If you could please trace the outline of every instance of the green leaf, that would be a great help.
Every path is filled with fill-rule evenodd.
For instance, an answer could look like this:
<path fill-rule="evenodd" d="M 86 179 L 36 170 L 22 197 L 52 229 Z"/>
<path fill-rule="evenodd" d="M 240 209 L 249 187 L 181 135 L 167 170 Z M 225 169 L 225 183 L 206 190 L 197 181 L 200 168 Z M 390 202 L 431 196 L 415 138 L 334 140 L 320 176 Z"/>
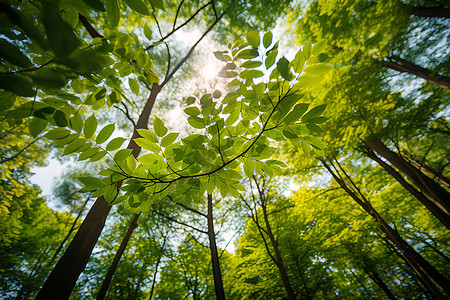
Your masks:
<path fill-rule="evenodd" d="M 323 51 L 326 47 L 327 43 L 325 39 L 323 39 L 314 44 L 313 51 L 312 49 L 312 54 L 315 55 Z"/>
<path fill-rule="evenodd" d="M 304 137 L 303 140 L 312 146 L 319 149 L 320 150 L 324 149 L 326 146 L 321 140 L 320 138 L 313 136 L 307 136 L 309 137 Z"/>
<path fill-rule="evenodd" d="M 149 15 L 149 12 L 145 4 L 140 0 L 123 0 L 131 9 L 138 13 L 145 15 Z"/>
<path fill-rule="evenodd" d="M 114 159 L 116 162 L 125 160 L 126 159 L 131 155 L 132 155 L 132 150 L 130 149 L 122 149 L 118 151 L 117 151 L 114 156 Z"/>
<path fill-rule="evenodd" d="M 206 127 L 205 126 L 203 122 L 203 119 L 198 117 L 193 116 L 189 116 L 191 117 L 188 117 L 188 123 L 193 127 L 198 129 L 202 129 Z"/>
<path fill-rule="evenodd" d="M 163 147 L 166 147 L 170 145 L 175 141 L 179 134 L 177 133 L 169 133 L 169 134 L 162 138 L 161 141 L 160 145 Z"/>
<path fill-rule="evenodd" d="M 80 148 L 86 144 L 86 140 L 83 138 L 78 138 L 74 140 L 67 145 L 64 150 L 63 155 L 67 155 L 78 151 Z"/>
<path fill-rule="evenodd" d="M 241 66 L 241 67 L 249 69 L 253 68 L 257 68 L 257 67 L 261 66 L 261 62 L 259 61 L 248 61 L 244 62 Z"/>
<path fill-rule="evenodd" d="M 248 178 L 252 178 L 252 177 L 254 174 L 254 164 L 252 159 L 244 159 L 244 172 Z"/>
<path fill-rule="evenodd" d="M 268 69 L 275 63 L 276 57 L 278 52 L 277 49 L 276 49 L 269 51 L 265 60 L 265 65 L 266 69 Z"/>
<path fill-rule="evenodd" d="M 151 4 L 156 8 L 163 10 L 165 10 L 164 3 L 162 0 L 150 0 Z"/>
<path fill-rule="evenodd" d="M 191 96 L 186 98 L 186 103 L 187 105 L 191 105 L 191 104 L 195 103 L 196 99 L 196 98 Z"/>
<path fill-rule="evenodd" d="M 71 118 L 70 117 L 69 123 L 71 128 L 75 130 L 75 131 L 79 133 L 82 131 L 83 127 L 83 120 L 80 114 L 78 112 L 76 115 Z"/>
<path fill-rule="evenodd" d="M 309 111 L 302 117 L 301 121 L 304 122 L 310 121 L 310 120 L 320 116 L 326 108 L 326 106 L 328 105 L 324 104 L 322 105 L 321 105 L 314 107 Z"/>
<path fill-rule="evenodd" d="M 147 22 L 144 26 L 143 30 L 144 32 L 145 37 L 150 40 L 152 40 L 152 31 L 149 26 Z"/>
<path fill-rule="evenodd" d="M 240 112 L 239 110 L 236 110 L 232 112 L 225 121 L 225 125 L 228 126 L 230 126 L 234 124 L 239 118 Z"/>
<path fill-rule="evenodd" d="M 87 5 L 96 10 L 103 12 L 105 12 L 105 7 L 101 1 L 97 0 L 83 0 Z"/>
<path fill-rule="evenodd" d="M 153 125 L 154 130 L 156 135 L 160 137 L 164 136 L 167 132 L 168 131 L 164 124 L 162 120 L 161 120 L 157 117 L 155 117 Z"/>
<path fill-rule="evenodd" d="M 224 56 L 224 53 L 226 53 L 226 51 L 215 51 L 217 52 L 213 52 L 214 56 L 219 60 L 225 62 L 227 62 L 227 60 Z"/>
<path fill-rule="evenodd" d="M 192 106 L 190 107 L 186 107 L 188 108 L 184 109 L 184 112 L 188 115 L 192 116 L 196 116 L 200 114 L 201 113 L 198 107 Z"/>
<path fill-rule="evenodd" d="M 301 49 L 296 53 L 296 55 L 291 64 L 294 70 L 294 72 L 299 73 L 301 73 L 305 64 L 305 60 L 306 61 L 303 53 Z"/>
<path fill-rule="evenodd" d="M 260 38 L 258 33 L 253 31 L 249 31 L 246 36 L 249 43 L 253 48 L 258 48 L 260 44 Z"/>
<path fill-rule="evenodd" d="M 258 56 L 259 54 L 257 50 L 255 49 L 245 49 L 240 52 L 239 53 L 235 58 L 236 60 L 239 59 L 252 59 Z"/>
<path fill-rule="evenodd" d="M 54 119 L 57 125 L 61 127 L 66 127 L 68 125 L 68 121 L 66 117 L 65 113 L 59 110 L 56 110 L 53 116 Z"/>
<path fill-rule="evenodd" d="M 135 143 L 142 148 L 143 148 L 150 151 L 155 153 L 159 153 L 161 150 L 161 148 L 155 143 L 144 138 L 138 138 L 134 139 Z"/>
<path fill-rule="evenodd" d="M 42 20 L 46 31 L 49 44 L 50 47 L 58 57 L 65 57 L 69 55 L 79 47 L 81 43 L 75 34 L 70 25 L 69 25 L 63 21 L 59 14 L 58 6 L 49 5 L 50 3 L 43 2 L 43 13 Z"/>
<path fill-rule="evenodd" d="M 283 130 L 283 132 L 282 132 L 285 137 L 289 139 L 294 139 L 298 138 L 298 136 L 291 132 L 287 130 Z"/>
<path fill-rule="evenodd" d="M 35 96 L 36 92 L 34 88 L 30 78 L 26 76 L 16 74 L 12 75 L 0 74 L 0 88 L 10 91 L 20 96 L 27 97 L 31 97 Z"/>
<path fill-rule="evenodd" d="M 135 95 L 139 95 L 139 85 L 137 81 L 133 78 L 129 78 L 128 82 L 130 87 L 132 91 Z"/>
<path fill-rule="evenodd" d="M 324 63 L 319 63 L 321 64 L 316 64 L 311 66 L 307 66 L 305 69 L 305 73 L 308 73 L 314 75 L 322 75 L 326 74 L 330 71 L 332 70 L 332 66 Z"/>
<path fill-rule="evenodd" d="M 263 44 L 265 48 L 268 48 L 272 42 L 272 40 L 273 36 L 271 31 L 269 31 L 265 33 L 263 37 Z"/>
<path fill-rule="evenodd" d="M 91 115 L 91 116 L 87 118 L 83 129 L 83 132 L 86 138 L 88 139 L 93 136 L 97 128 L 98 122 L 97 124 L 97 120 L 94 115 Z"/>
<path fill-rule="evenodd" d="M 32 137 L 36 137 L 47 127 L 48 121 L 38 118 L 33 118 L 29 125 L 29 130 L 30 134 Z"/>
<path fill-rule="evenodd" d="M 105 2 L 106 10 L 108 18 L 107 19 L 112 28 L 116 28 L 119 22 L 120 18 L 120 9 L 117 0 L 106 0 Z"/>
<path fill-rule="evenodd" d="M 114 132 L 115 128 L 115 123 L 111 123 L 113 124 L 109 124 L 102 128 L 98 134 L 96 139 L 96 143 L 101 144 L 105 142 L 111 135 Z"/>
<path fill-rule="evenodd" d="M 100 149 L 99 147 L 92 147 L 86 150 L 81 153 L 78 159 L 78 161 L 80 161 L 88 159 L 92 157 L 98 153 Z"/>
<path fill-rule="evenodd" d="M 89 160 L 92 162 L 98 161 L 99 160 L 103 158 L 107 153 L 106 151 L 99 151 L 96 155 L 92 156 L 93 157 Z"/>
<path fill-rule="evenodd" d="M 307 128 L 311 131 L 313 132 L 317 132 L 319 133 L 323 131 L 321 127 L 316 124 L 312 123 L 306 123 Z"/>
<path fill-rule="evenodd" d="M 282 59 L 281 57 L 277 63 L 277 69 L 281 75 L 284 79 L 289 81 L 293 79 L 293 77 L 290 73 L 289 61 L 283 56 Z"/>
<path fill-rule="evenodd" d="M 47 138 L 51 140 L 55 140 L 62 139 L 70 135 L 70 130 L 65 128 L 56 128 L 51 130 L 44 136 Z"/>
<path fill-rule="evenodd" d="M 241 77 L 245 79 L 251 79 L 260 77 L 264 75 L 264 73 L 262 71 L 258 70 L 245 70 L 241 73 Z"/>
<path fill-rule="evenodd" d="M 305 74 L 307 75 L 302 75 L 299 79 L 299 83 L 300 83 L 302 87 L 311 88 L 318 86 L 320 84 L 324 77 L 322 76 L 316 76 L 309 74 Z"/>
<path fill-rule="evenodd" d="M 0 38 L 0 57 L 5 60 L 11 63 L 12 65 L 24 68 L 32 66 L 32 63 L 28 57 L 22 53 L 20 49 L 16 46 L 8 42 L 4 39 Z"/>
<path fill-rule="evenodd" d="M 0 112 L 2 112 L 9 109 L 14 105 L 16 98 L 16 97 L 13 93 L 4 91 L 6 92 L 4 92 L 0 93 Z M 0 79 L 1 81 L 1 76 Z"/>
<path fill-rule="evenodd" d="M 140 135 L 141 136 L 147 140 L 148 140 L 154 143 L 158 143 L 158 139 L 154 132 L 151 131 L 147 129 L 137 129 L 137 130 Z"/>
<path fill-rule="evenodd" d="M 307 110 L 309 106 L 309 104 L 305 103 L 300 103 L 296 105 L 295 106 L 291 112 L 285 117 L 284 122 L 286 124 L 290 124 L 294 123 L 299 120 L 302 116 Z"/>
<path fill-rule="evenodd" d="M 126 140 L 126 139 L 122 137 L 119 137 L 115 138 L 108 143 L 105 149 L 108 151 L 112 151 L 116 150 L 122 146 L 122 145 Z"/>
<path fill-rule="evenodd" d="M 92 191 L 104 186 L 103 182 L 98 178 L 90 176 L 85 176 L 81 177 L 78 177 L 78 179 L 84 186 L 83 191 L 87 192 L 88 191 Z"/>

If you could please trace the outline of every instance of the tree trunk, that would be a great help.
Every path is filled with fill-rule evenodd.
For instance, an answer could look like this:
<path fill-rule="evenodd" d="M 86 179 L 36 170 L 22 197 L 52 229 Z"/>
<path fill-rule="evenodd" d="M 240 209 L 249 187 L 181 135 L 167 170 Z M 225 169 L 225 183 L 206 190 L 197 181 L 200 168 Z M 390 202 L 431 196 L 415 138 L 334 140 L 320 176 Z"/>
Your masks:
<path fill-rule="evenodd" d="M 376 152 L 388 161 L 402 173 L 419 189 L 433 200 L 442 210 L 448 214 L 450 213 L 450 193 L 446 191 L 443 187 L 421 172 L 398 154 L 388 149 L 378 137 L 374 136 L 365 142 L 371 149 Z"/>
<path fill-rule="evenodd" d="M 423 162 L 413 161 L 414 165 L 421 171 L 422 169 L 427 173 L 432 176 L 433 179 L 438 181 L 442 184 L 448 188 L 450 188 L 450 180 L 446 177 L 441 174 L 440 174 L 424 163 Z"/>
<path fill-rule="evenodd" d="M 103 196 L 97 199 L 87 215 L 66 251 L 54 268 L 37 295 L 36 300 L 59 299 L 68 299 L 73 289 L 80 274 L 84 270 L 92 252 L 102 231 L 111 208 Z M 150 95 L 134 129 L 133 135 L 127 148 L 133 150 L 132 154 L 136 158 L 142 149 L 135 143 L 133 139 L 139 137 L 139 135 L 136 129 L 147 129 L 151 111 L 157 96 L 161 88 L 158 84 L 154 83 Z M 122 184 L 120 180 L 118 187 Z"/>
<path fill-rule="evenodd" d="M 372 150 L 368 149 L 366 153 L 368 157 L 377 162 L 381 166 L 390 174 L 407 190 L 425 206 L 443 225 L 450 229 L 450 216 L 443 211 L 435 204 L 431 201 L 422 193 L 416 189 L 411 185 L 397 172 L 390 166 L 378 157 Z"/>
<path fill-rule="evenodd" d="M 219 258 L 216 243 L 214 229 L 213 217 L 212 204 L 212 197 L 209 193 L 207 197 L 208 203 L 207 213 L 208 227 L 208 238 L 209 238 L 212 263 L 214 282 L 216 295 L 216 299 L 223 300 L 225 299 L 225 296 L 222 279 Z"/>
<path fill-rule="evenodd" d="M 421 17 L 427 17 L 446 18 L 450 18 L 450 8 L 448 7 L 443 6 L 425 7 L 410 7 L 405 5 L 406 8 L 409 14 Z"/>
<path fill-rule="evenodd" d="M 69 238 L 72 233 L 73 232 L 78 221 L 81 217 L 82 213 L 83 213 L 86 206 L 90 199 L 91 193 L 89 196 L 83 204 L 76 218 L 72 224 L 71 229 L 70 227 L 69 231 L 55 252 L 51 260 L 52 263 L 56 258 L 62 249 L 64 245 Z"/>
<path fill-rule="evenodd" d="M 390 299 L 395 300 L 396 300 L 396 298 L 392 293 L 384 282 L 380 277 L 376 271 L 370 271 L 363 267 L 363 269 L 368 275 L 383 291 Z"/>
<path fill-rule="evenodd" d="M 278 244 L 274 237 L 269 221 L 265 202 L 263 194 L 257 182 L 256 178 L 254 178 L 258 191 L 260 200 L 260 204 L 262 208 L 264 220 L 266 225 L 267 235 L 268 235 L 275 253 L 276 261 L 277 266 L 279 270 L 283 284 L 288 295 L 289 299 L 294 300 L 296 299 L 295 293 L 289 281 L 286 270 L 283 263 L 281 254 L 278 247 Z"/>
<path fill-rule="evenodd" d="M 430 83 L 438 86 L 445 89 L 450 89 L 450 78 L 446 76 L 435 74 L 430 70 L 422 67 L 399 57 L 395 56 L 387 57 L 387 60 L 381 60 L 380 62 L 382 66 L 398 71 L 402 73 L 408 73 L 419 77 L 425 80 Z"/>
<path fill-rule="evenodd" d="M 116 269 L 119 261 L 125 250 L 132 233 L 137 226 L 137 221 L 140 215 L 141 214 L 135 214 L 127 231 L 121 243 L 112 263 L 111 264 L 106 275 L 101 287 L 97 295 L 97 300 L 104 299 L 113 276 Z"/>
<path fill-rule="evenodd" d="M 158 271 L 159 266 L 163 256 L 165 247 L 166 239 L 166 237 L 165 236 L 163 243 L 163 245 L 161 249 L 161 254 L 158 258 L 157 263 L 156 261 L 155 271 L 153 275 L 152 284 L 149 297 L 148 299 L 151 300 L 153 296 L 154 291 L 156 283 L 156 278 Z"/>
<path fill-rule="evenodd" d="M 438 288 L 433 284 L 429 278 L 435 280 L 450 296 L 450 281 L 449 281 L 416 251 L 399 235 L 397 231 L 391 228 L 366 199 L 362 199 L 355 194 L 331 169 L 323 160 L 322 162 L 325 167 L 342 188 L 368 213 L 373 217 L 378 224 L 380 228 L 396 246 L 419 277 L 420 277 L 427 283 L 431 293 L 441 300 L 443 297 Z"/>

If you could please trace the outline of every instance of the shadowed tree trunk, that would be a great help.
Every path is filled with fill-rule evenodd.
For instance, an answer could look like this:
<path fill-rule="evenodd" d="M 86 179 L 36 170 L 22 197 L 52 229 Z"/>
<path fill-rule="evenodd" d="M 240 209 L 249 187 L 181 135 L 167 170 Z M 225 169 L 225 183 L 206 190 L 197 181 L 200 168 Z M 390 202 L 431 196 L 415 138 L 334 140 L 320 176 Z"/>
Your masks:
<path fill-rule="evenodd" d="M 426 175 L 421 172 L 397 153 L 390 150 L 384 144 L 378 137 L 374 136 L 365 141 L 365 142 L 368 147 L 388 161 L 396 168 L 407 177 L 409 181 L 425 194 L 429 196 L 445 213 L 450 213 L 450 193 L 448 192 L 441 186 Z"/>
<path fill-rule="evenodd" d="M 75 227 L 78 221 L 81 217 L 81 216 L 84 211 L 86 206 L 90 199 L 91 193 L 87 198 L 82 207 L 81 207 L 79 212 L 67 234 L 55 252 L 51 260 L 52 263 L 56 258 L 66 242 L 69 238 L 72 233 L 75 229 Z"/>
<path fill-rule="evenodd" d="M 419 77 L 425 80 L 430 83 L 449 90 L 450 88 L 450 78 L 446 76 L 435 74 L 430 70 L 422 67 L 399 57 L 395 56 L 390 56 L 385 60 L 381 60 L 380 62 L 382 66 L 398 71 L 402 73 L 408 73 Z"/>
<path fill-rule="evenodd" d="M 425 163 L 417 161 L 413 161 L 414 165 L 420 170 L 423 170 L 431 176 L 432 176 L 432 178 L 438 181 L 442 184 L 448 188 L 450 188 L 450 181 L 447 177 L 443 176 L 441 172 L 437 172 L 433 169 L 425 164 Z"/>
<path fill-rule="evenodd" d="M 390 299 L 395 300 L 396 300 L 396 298 L 392 293 L 384 282 L 380 277 L 377 272 L 373 270 L 371 271 L 370 271 L 364 267 L 362 267 L 363 269 L 368 275 L 383 291 Z"/>
<path fill-rule="evenodd" d="M 321 162 L 327 170 L 341 187 L 353 199 L 370 215 L 375 219 L 380 228 L 396 246 L 419 277 L 421 277 L 426 284 L 429 291 L 439 299 L 443 299 L 443 296 L 439 290 L 430 279 L 431 278 L 438 284 L 450 295 L 450 282 L 437 270 L 417 252 L 400 236 L 398 232 L 388 225 L 387 223 L 372 206 L 368 200 L 363 196 L 361 192 L 357 189 L 361 197 L 360 197 L 350 189 L 339 174 L 333 171 L 325 161 Z M 341 171 L 344 172 L 346 178 L 351 181 L 352 185 L 356 188 L 356 186 L 340 166 Z"/>
<path fill-rule="evenodd" d="M 407 190 L 427 208 L 443 225 L 450 229 L 450 216 L 443 211 L 435 204 L 430 200 L 422 193 L 416 189 L 411 185 L 397 172 L 390 166 L 382 160 L 372 151 L 369 148 L 366 152 L 367 156 L 378 163 L 381 166 L 390 174 Z"/>
<path fill-rule="evenodd" d="M 207 212 L 208 228 L 208 238 L 209 238 L 212 263 L 214 282 L 216 297 L 216 299 L 223 300 L 225 299 L 225 296 L 222 279 L 219 258 L 216 243 L 214 229 L 212 201 L 212 197 L 211 194 L 208 194 L 207 198 L 208 204 Z"/>
<path fill-rule="evenodd" d="M 405 5 L 405 7 L 409 14 L 421 17 L 429 17 L 446 18 L 450 18 L 450 7 L 441 6 L 427 7 L 412 7 Z"/>
<path fill-rule="evenodd" d="M 123 254 L 125 250 L 132 233 L 137 226 L 137 221 L 141 213 L 135 214 L 126 233 L 112 262 L 105 277 L 101 287 L 97 295 L 97 300 L 103 299 L 106 295 L 107 291 L 120 259 Z"/>

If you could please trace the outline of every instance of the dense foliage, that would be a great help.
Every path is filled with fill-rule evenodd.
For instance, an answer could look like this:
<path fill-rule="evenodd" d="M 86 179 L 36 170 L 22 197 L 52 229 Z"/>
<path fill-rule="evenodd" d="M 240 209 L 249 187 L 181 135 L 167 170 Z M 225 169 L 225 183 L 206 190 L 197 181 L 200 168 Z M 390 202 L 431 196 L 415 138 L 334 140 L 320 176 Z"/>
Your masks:
<path fill-rule="evenodd" d="M 226 299 L 397 299 L 444 299 L 450 296 L 450 206 L 448 105 L 450 84 L 448 59 L 449 7 L 444 3 L 421 1 L 227 1 L 98 0 L 68 1 L 0 0 L 0 297 L 22 299 Z M 44 199 L 38 186 L 30 184 L 31 168 L 44 165 L 49 152 L 65 164 L 65 173 L 53 186 L 53 197 Z M 216 48 L 213 61 L 200 49 L 205 43 Z M 219 66 L 212 81 L 202 76 L 215 64 Z"/>

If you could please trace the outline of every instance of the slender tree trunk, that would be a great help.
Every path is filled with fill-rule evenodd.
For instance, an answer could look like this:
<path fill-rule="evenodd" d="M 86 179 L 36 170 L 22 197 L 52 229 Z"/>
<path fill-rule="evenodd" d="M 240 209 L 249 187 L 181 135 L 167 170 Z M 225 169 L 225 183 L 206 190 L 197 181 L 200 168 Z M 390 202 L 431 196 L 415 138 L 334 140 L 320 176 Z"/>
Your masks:
<path fill-rule="evenodd" d="M 430 83 L 438 86 L 445 89 L 450 89 L 450 77 L 446 76 L 435 74 L 430 70 L 422 67 L 411 62 L 396 56 L 392 56 L 387 58 L 387 60 L 381 60 L 380 62 L 382 66 L 398 71 L 402 73 L 408 73 L 419 77 L 425 80 Z"/>
<path fill-rule="evenodd" d="M 290 283 L 282 258 L 281 254 L 279 250 L 277 241 L 275 239 L 269 222 L 266 205 L 262 191 L 255 177 L 254 179 L 258 190 L 260 200 L 260 204 L 263 212 L 263 217 L 265 222 L 267 234 L 268 235 L 275 253 L 276 260 L 279 271 L 286 291 L 288 295 L 289 299 L 294 300 L 296 299 L 295 293 Z"/>
<path fill-rule="evenodd" d="M 410 15 L 413 15 L 421 17 L 427 17 L 446 18 L 450 18 L 450 8 L 448 7 L 443 6 L 425 7 L 412 7 L 405 5 L 405 7 Z"/>
<path fill-rule="evenodd" d="M 151 300 L 153 296 L 154 290 L 156 283 L 156 278 L 158 271 L 159 266 L 163 256 L 164 250 L 165 248 L 166 238 L 164 238 L 163 245 L 161 250 L 161 254 L 158 258 L 157 263 L 156 261 L 155 271 L 153 275 L 152 284 L 149 297 L 148 299 Z"/>
<path fill-rule="evenodd" d="M 446 177 L 441 174 L 440 174 L 424 163 L 423 162 L 413 161 L 414 164 L 420 171 L 423 170 L 431 176 L 432 176 L 432 178 L 438 181 L 442 184 L 448 188 L 450 188 L 450 180 Z"/>
<path fill-rule="evenodd" d="M 345 183 L 342 179 L 338 177 L 324 161 L 321 161 L 325 167 L 342 188 L 368 213 L 373 217 L 378 224 L 380 228 L 401 252 L 410 265 L 417 274 L 421 278 L 428 283 L 428 287 L 431 293 L 437 296 L 438 300 L 442 298 L 442 295 L 439 290 L 431 281 L 429 277 L 436 281 L 446 292 L 446 293 L 450 295 L 450 282 L 438 271 L 406 242 L 398 233 L 397 231 L 391 228 L 366 199 L 362 199 L 355 194 Z"/>
<path fill-rule="evenodd" d="M 391 175 L 407 190 L 427 208 L 443 225 L 450 229 L 450 216 L 440 209 L 435 203 L 430 200 L 422 193 L 416 189 L 411 185 L 397 172 L 390 166 L 378 157 L 372 150 L 368 149 L 366 153 L 368 157 L 375 161 L 387 171 Z"/>
<path fill-rule="evenodd" d="M 365 142 L 370 149 L 376 152 L 388 161 L 402 173 L 407 177 L 410 182 L 411 182 L 424 193 L 430 197 L 440 208 L 448 214 L 450 211 L 450 193 L 437 183 L 417 169 L 398 154 L 388 149 L 378 137 L 374 136 Z"/>
<path fill-rule="evenodd" d="M 210 248 L 212 261 L 212 265 L 214 281 L 216 295 L 216 299 L 223 300 L 225 299 L 225 296 L 222 279 L 219 258 L 216 243 L 214 229 L 213 215 L 212 204 L 212 197 L 209 193 L 207 197 L 208 203 L 207 213 L 208 227 L 208 236 L 210 244 Z"/>
<path fill-rule="evenodd" d="M 72 241 L 64 254 L 60 259 L 45 282 L 38 294 L 35 300 L 60 299 L 68 299 L 74 287 L 79 276 L 84 269 L 103 229 L 111 207 L 103 197 L 97 199 L 84 220 Z M 135 127 L 132 138 L 127 148 L 133 150 L 132 154 L 136 158 L 142 149 L 135 143 L 133 139 L 139 137 L 137 129 L 147 129 L 150 113 L 161 88 L 158 84 L 154 83 L 149 97 Z M 121 182 L 117 184 L 120 186 Z"/>
<path fill-rule="evenodd" d="M 137 221 L 140 215 L 141 214 L 135 214 L 121 243 L 112 263 L 111 264 L 105 277 L 96 299 L 99 300 L 103 299 L 106 295 L 109 286 L 120 259 L 123 254 L 125 250 L 132 233 L 137 226 Z"/>
<path fill-rule="evenodd" d="M 396 298 L 392 293 L 384 282 L 380 277 L 376 271 L 370 271 L 364 267 L 363 268 L 363 269 L 368 275 L 383 291 L 390 299 L 395 300 L 396 300 Z"/>

